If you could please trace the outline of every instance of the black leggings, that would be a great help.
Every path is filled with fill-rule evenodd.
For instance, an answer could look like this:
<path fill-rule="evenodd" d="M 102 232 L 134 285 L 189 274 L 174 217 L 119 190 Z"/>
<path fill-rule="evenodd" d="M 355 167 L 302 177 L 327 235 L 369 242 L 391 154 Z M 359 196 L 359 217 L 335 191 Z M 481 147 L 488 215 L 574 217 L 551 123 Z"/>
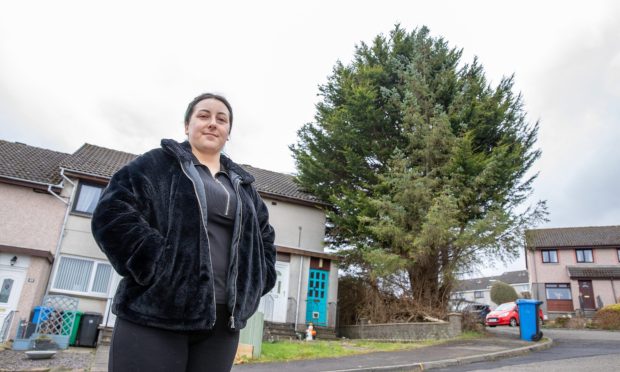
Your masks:
<path fill-rule="evenodd" d="M 200 371 L 227 372 L 231 370 L 237 348 L 239 337 L 239 331 L 231 331 L 227 325 L 228 313 L 224 305 L 218 305 L 216 323 L 214 329 L 208 332 L 194 333 L 171 331 L 140 325 L 117 318 L 110 349 L 108 372 L 154 372 L 158 371 L 167 372 L 196 372 Z"/>

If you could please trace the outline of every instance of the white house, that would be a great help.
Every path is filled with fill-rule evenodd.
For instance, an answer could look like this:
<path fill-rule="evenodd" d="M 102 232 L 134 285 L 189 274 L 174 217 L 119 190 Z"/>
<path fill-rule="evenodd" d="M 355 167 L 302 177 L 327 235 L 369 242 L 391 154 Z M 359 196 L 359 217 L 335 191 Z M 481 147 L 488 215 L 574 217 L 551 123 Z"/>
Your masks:
<path fill-rule="evenodd" d="M 499 305 L 494 303 L 490 297 L 490 289 L 494 282 L 499 281 L 509 284 L 516 289 L 517 294 L 530 291 L 529 279 L 527 270 L 505 272 L 498 276 L 493 276 L 468 279 L 459 281 L 451 296 L 453 300 L 461 300 L 464 302 L 472 302 L 489 305 L 493 308 Z"/>

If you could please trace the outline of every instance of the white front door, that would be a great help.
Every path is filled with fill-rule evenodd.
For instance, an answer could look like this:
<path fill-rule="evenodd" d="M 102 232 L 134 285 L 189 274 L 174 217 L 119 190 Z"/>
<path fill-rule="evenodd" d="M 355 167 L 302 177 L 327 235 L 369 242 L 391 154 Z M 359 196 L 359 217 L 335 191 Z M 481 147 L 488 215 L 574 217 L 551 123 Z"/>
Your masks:
<path fill-rule="evenodd" d="M 21 267 L 0 265 L 0 328 L 3 326 L 5 319 L 11 311 L 16 310 L 25 278 L 26 276 L 26 269 Z M 28 317 L 29 314 L 20 314 L 14 316 L 14 319 L 18 317 Z M 15 330 L 11 328 L 10 333 L 12 334 Z"/>
<path fill-rule="evenodd" d="M 274 287 L 269 294 L 270 294 L 273 299 L 273 314 L 272 321 L 282 323 L 286 322 L 286 318 L 288 298 L 289 270 L 289 262 L 281 262 L 277 261 L 275 265 L 277 275 L 277 279 Z"/>

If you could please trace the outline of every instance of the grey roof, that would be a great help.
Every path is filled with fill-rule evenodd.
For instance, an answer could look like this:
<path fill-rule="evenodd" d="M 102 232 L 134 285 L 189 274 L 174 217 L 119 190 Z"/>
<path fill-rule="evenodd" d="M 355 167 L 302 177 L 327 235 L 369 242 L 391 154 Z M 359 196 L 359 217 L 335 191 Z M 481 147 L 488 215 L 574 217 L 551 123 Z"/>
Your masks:
<path fill-rule="evenodd" d="M 123 166 L 137 157 L 137 155 L 129 153 L 88 144 L 87 143 L 82 146 L 74 153 L 66 158 L 60 165 L 69 171 L 83 174 L 96 176 L 108 179 Z"/>
<path fill-rule="evenodd" d="M 526 231 L 526 236 L 527 246 L 531 249 L 546 247 L 557 247 L 555 248 L 567 247 L 618 246 L 620 246 L 620 226 L 596 226 L 594 227 L 551 228 L 549 229 L 536 229 Z"/>
<path fill-rule="evenodd" d="M 316 204 L 325 204 L 313 195 L 303 192 L 299 186 L 294 182 L 294 176 L 290 175 L 266 170 L 257 168 L 245 164 L 241 165 L 244 169 L 255 177 L 255 186 L 261 193 L 300 200 Z"/>
<path fill-rule="evenodd" d="M 68 157 L 60 165 L 70 171 L 83 174 L 92 175 L 109 179 L 117 170 L 138 156 L 133 154 L 88 144 L 85 144 L 73 154 Z M 294 177 L 289 175 L 257 168 L 247 165 L 240 165 L 256 178 L 255 186 L 257 190 L 267 196 L 283 197 L 289 199 L 293 199 L 314 204 L 323 204 L 314 196 L 304 192 L 300 188 L 294 181 Z"/>
<path fill-rule="evenodd" d="M 25 144 L 0 140 L 0 177 L 3 177 L 30 182 L 55 185 L 60 183 L 61 179 L 59 165 L 69 154 L 31 146 Z"/>
<path fill-rule="evenodd" d="M 457 284 L 454 291 L 467 291 L 484 290 L 491 286 L 494 281 L 500 281 L 508 284 L 529 283 L 529 278 L 527 270 L 520 270 L 518 271 L 505 272 L 502 274 L 497 276 L 493 276 L 461 280 Z"/>
<path fill-rule="evenodd" d="M 613 266 L 595 265 L 579 265 L 577 266 L 567 266 L 568 271 L 570 278 L 587 278 L 620 279 L 620 265 Z"/>

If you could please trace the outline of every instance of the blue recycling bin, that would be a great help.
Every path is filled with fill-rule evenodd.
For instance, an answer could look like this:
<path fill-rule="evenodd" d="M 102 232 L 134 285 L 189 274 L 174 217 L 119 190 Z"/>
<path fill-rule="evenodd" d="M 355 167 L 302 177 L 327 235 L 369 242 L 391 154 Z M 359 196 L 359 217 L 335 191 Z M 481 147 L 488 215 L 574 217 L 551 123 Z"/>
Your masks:
<path fill-rule="evenodd" d="M 53 311 L 54 309 L 50 307 L 39 306 L 35 306 L 33 314 L 32 323 L 38 324 L 40 320 L 41 321 L 45 321 Z"/>
<path fill-rule="evenodd" d="M 543 334 L 540 330 L 539 313 L 539 307 L 542 303 L 542 301 L 527 299 L 518 299 L 516 302 L 518 308 L 520 324 L 520 339 L 527 341 L 537 341 L 541 339 Z"/>

